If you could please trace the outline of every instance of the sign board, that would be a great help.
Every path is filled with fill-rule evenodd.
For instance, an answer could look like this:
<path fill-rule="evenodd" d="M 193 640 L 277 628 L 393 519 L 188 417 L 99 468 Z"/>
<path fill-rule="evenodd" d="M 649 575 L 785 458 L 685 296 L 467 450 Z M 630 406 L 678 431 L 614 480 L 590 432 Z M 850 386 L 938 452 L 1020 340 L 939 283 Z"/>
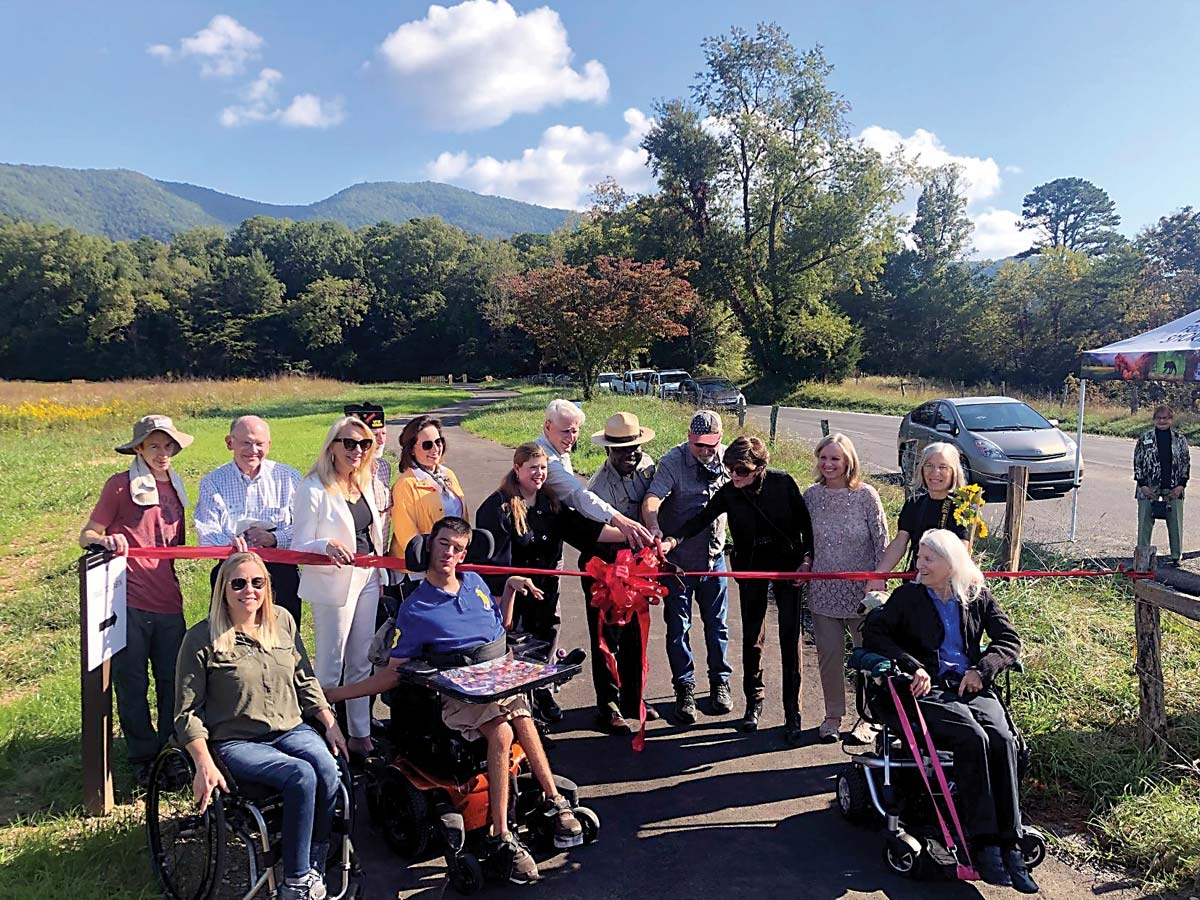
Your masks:
<path fill-rule="evenodd" d="M 122 556 L 113 556 L 104 563 L 87 567 L 85 579 L 85 615 L 84 622 L 87 671 L 93 671 L 126 646 L 126 589 L 127 559 Z"/>

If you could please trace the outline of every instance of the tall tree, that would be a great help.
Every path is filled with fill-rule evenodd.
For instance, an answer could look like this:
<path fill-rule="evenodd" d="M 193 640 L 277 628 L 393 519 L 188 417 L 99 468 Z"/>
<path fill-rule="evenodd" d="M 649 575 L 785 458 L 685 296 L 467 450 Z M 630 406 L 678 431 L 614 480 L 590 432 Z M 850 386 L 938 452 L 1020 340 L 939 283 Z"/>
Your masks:
<path fill-rule="evenodd" d="M 961 166 L 951 164 L 929 170 L 922 177 L 922 190 L 918 199 L 915 219 L 911 232 L 914 244 L 928 272 L 939 271 L 949 264 L 961 261 L 971 251 L 971 233 L 974 227 L 966 213 L 967 201 L 964 191 Z"/>
<path fill-rule="evenodd" d="M 1114 229 L 1121 223 L 1115 204 L 1103 189 L 1082 178 L 1070 177 L 1058 179 L 1038 186 L 1024 198 L 1022 209 L 1023 220 L 1020 227 L 1025 230 L 1035 230 L 1041 235 L 1034 249 L 1059 248 L 1096 255 L 1104 253 L 1125 241 Z"/>
<path fill-rule="evenodd" d="M 649 346 L 654 339 L 680 335 L 686 330 L 677 321 L 696 301 L 695 291 L 685 277 L 694 267 L 694 262 L 669 267 L 661 261 L 639 263 L 634 260 L 600 256 L 589 266 L 560 264 L 509 278 L 505 284 L 513 299 L 520 327 L 527 332 L 539 349 L 546 363 L 561 363 L 581 379 L 585 399 L 591 399 L 594 381 L 606 360 L 628 358 Z"/>

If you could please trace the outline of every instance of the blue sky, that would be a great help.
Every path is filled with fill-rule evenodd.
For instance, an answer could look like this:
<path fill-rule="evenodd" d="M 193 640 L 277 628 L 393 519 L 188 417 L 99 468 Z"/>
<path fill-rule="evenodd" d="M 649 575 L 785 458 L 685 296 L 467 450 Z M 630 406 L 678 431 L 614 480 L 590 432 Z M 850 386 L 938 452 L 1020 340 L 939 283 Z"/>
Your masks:
<path fill-rule="evenodd" d="M 270 202 L 309 203 L 359 181 L 432 179 L 548 205 L 585 205 L 589 186 L 610 173 L 633 191 L 651 187 L 637 144 L 658 100 L 684 95 L 701 65 L 701 39 L 770 19 L 784 26 L 799 49 L 820 43 L 835 68 L 831 84 L 851 103 L 851 130 L 882 150 L 901 142 L 924 162 L 959 161 L 968 175 L 977 255 L 1002 257 L 1029 242 L 1015 227 L 1023 196 L 1036 185 L 1064 175 L 1087 178 L 1110 192 L 1129 235 L 1199 197 L 1193 171 L 1200 126 L 1194 112 L 1200 54 L 1200 4 L 1183 0 L 1135 5 L 1112 2 L 822 2 L 555 0 L 545 7 L 519 0 L 470 0 L 461 4 L 330 2 L 76 2 L 10 3 L 0 19 L 0 161 L 89 168 L 125 168 Z"/>

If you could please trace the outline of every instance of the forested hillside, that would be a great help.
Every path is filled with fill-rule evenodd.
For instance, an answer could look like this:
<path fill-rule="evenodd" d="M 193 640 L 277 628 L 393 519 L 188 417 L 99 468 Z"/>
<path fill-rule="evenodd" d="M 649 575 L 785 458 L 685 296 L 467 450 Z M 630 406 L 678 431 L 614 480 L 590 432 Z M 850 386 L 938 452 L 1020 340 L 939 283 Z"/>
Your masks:
<path fill-rule="evenodd" d="M 353 228 L 384 222 L 401 223 L 413 218 L 436 216 L 467 232 L 493 238 L 525 232 L 546 233 L 563 226 L 569 212 L 491 196 L 484 196 L 445 184 L 384 182 L 358 184 L 309 205 L 280 205 L 264 203 L 185 183 L 158 181 L 136 172 L 124 170 L 77 170 L 56 167 L 0 164 L 0 213 L 21 220 L 62 226 L 118 240 L 135 240 L 143 236 L 168 241 L 173 234 L 204 225 L 232 229 L 251 216 L 336 221 Z"/>

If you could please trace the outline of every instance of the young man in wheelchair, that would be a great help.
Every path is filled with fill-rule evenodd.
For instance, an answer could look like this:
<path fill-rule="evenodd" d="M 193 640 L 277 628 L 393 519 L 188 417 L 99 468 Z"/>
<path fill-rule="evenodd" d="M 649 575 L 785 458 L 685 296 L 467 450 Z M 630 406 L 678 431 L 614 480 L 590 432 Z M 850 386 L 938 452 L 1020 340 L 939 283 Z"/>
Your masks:
<path fill-rule="evenodd" d="M 1017 845 L 1023 832 L 1019 802 L 1017 741 L 1000 698 L 992 688 L 999 675 L 1016 664 L 1022 647 L 1018 634 L 985 585 L 983 575 L 956 534 L 937 528 L 922 536 L 916 561 L 918 580 L 898 587 L 885 605 L 871 612 L 864 623 L 864 649 L 887 657 L 912 676 L 911 691 L 939 748 L 953 751 L 955 777 L 963 821 L 981 879 L 991 884 L 1009 886 L 1025 894 L 1039 891 Z M 985 633 L 990 641 L 985 651 L 980 646 Z"/>
<path fill-rule="evenodd" d="M 472 572 L 457 572 L 473 536 L 469 523 L 458 517 L 445 517 L 434 524 L 428 540 L 429 560 L 425 579 L 403 602 L 395 620 L 398 636 L 389 667 L 360 682 L 324 690 L 330 702 L 382 693 L 399 685 L 398 668 L 407 661 L 432 655 L 472 653 L 494 649 L 500 656 L 512 618 L 513 599 L 517 593 L 529 593 L 540 600 L 541 593 L 528 578 L 513 575 L 506 583 L 502 599 L 497 604 L 481 577 Z M 538 880 L 536 861 L 509 828 L 510 752 L 515 739 L 524 750 L 534 777 L 547 798 L 542 812 L 553 819 L 555 845 L 561 849 L 582 843 L 584 833 L 567 800 L 558 790 L 525 696 L 521 693 L 488 704 L 469 704 L 448 697 L 442 699 L 442 720 L 470 741 L 483 737 L 487 740 L 487 768 L 492 839 L 513 855 L 511 881 L 521 884 Z M 485 652 L 478 659 L 494 658 Z"/>

